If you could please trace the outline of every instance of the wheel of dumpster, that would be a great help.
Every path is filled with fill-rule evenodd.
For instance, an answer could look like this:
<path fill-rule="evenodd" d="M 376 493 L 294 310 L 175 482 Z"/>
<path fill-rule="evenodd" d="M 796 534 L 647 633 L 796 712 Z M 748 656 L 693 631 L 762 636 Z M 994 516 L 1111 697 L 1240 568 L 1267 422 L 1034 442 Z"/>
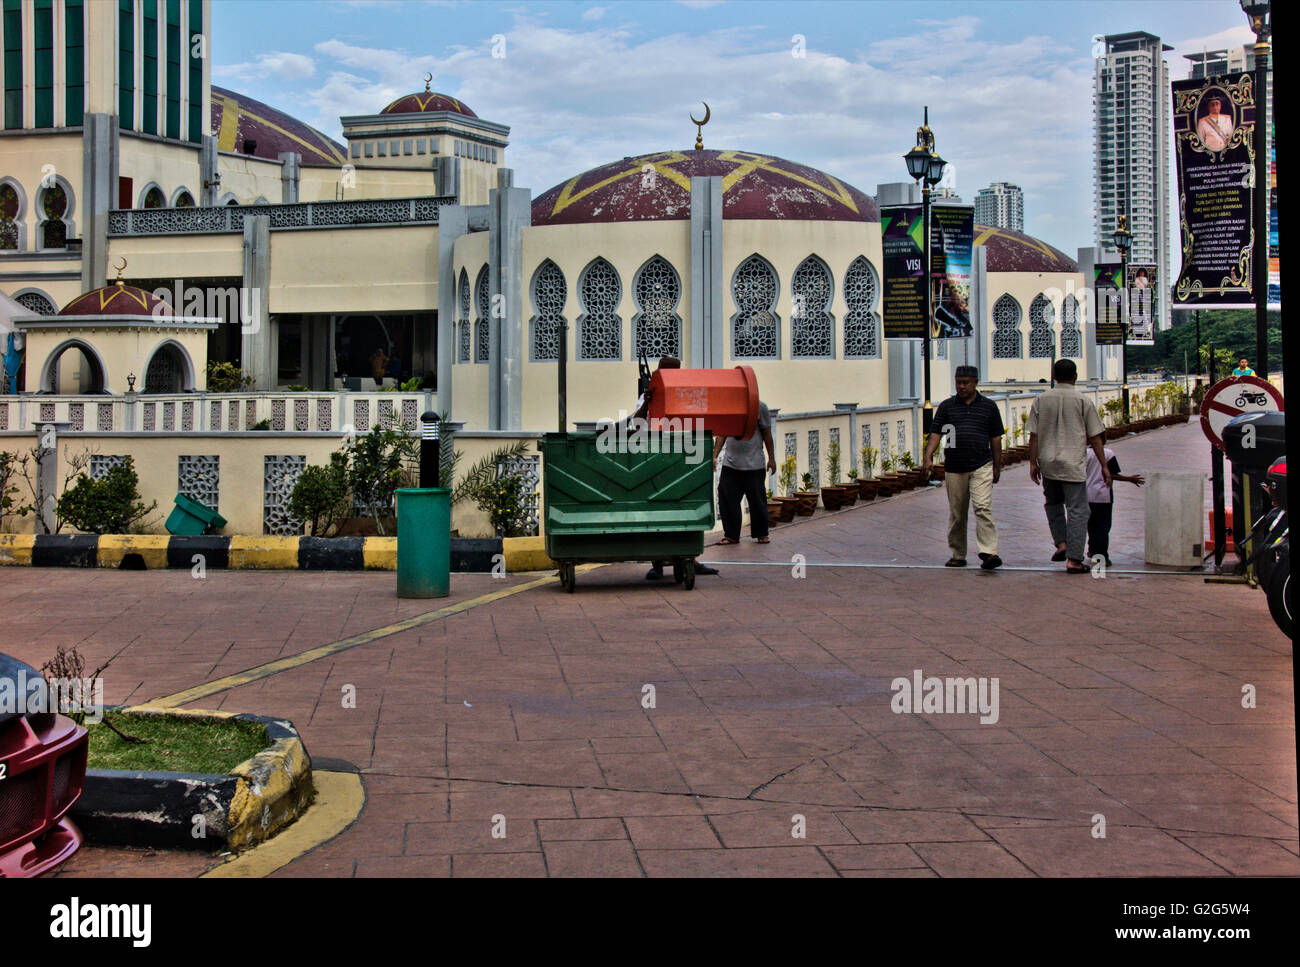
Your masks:
<path fill-rule="evenodd" d="M 682 584 L 685 577 L 685 570 L 682 561 L 678 560 L 673 560 L 673 575 L 675 583 Z"/>
<path fill-rule="evenodd" d="M 684 574 L 682 583 L 685 590 L 692 590 L 695 585 L 696 570 L 695 569 L 695 560 L 692 558 L 685 561 L 683 567 Z"/>
<path fill-rule="evenodd" d="M 561 584 L 565 591 L 569 593 L 573 593 L 575 589 L 575 566 L 571 563 L 562 563 L 560 566 L 560 578 Z"/>

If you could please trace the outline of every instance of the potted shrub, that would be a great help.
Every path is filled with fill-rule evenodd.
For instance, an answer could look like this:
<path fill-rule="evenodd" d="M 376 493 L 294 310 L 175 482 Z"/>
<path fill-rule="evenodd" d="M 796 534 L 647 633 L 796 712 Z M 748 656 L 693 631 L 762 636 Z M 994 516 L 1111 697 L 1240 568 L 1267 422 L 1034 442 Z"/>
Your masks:
<path fill-rule="evenodd" d="M 784 459 L 779 467 L 779 488 L 782 493 L 772 498 L 781 504 L 782 508 L 780 517 L 782 522 L 790 522 L 797 512 L 800 501 L 799 497 L 794 496 L 797 465 L 796 459 L 792 456 Z"/>
<path fill-rule="evenodd" d="M 905 450 L 901 455 L 899 459 L 902 466 L 902 475 L 905 489 L 913 489 L 919 484 L 921 475 L 910 452 Z"/>
<path fill-rule="evenodd" d="M 797 512 L 799 516 L 811 516 L 815 511 L 818 499 L 820 495 L 813 487 L 812 473 L 808 472 L 801 475 L 800 479 L 802 490 L 797 492 L 793 496 L 799 498 L 799 506 Z"/>
<path fill-rule="evenodd" d="M 772 491 L 768 488 L 767 492 L 767 514 L 769 527 L 774 527 L 781 523 L 782 504 L 773 497 Z"/>

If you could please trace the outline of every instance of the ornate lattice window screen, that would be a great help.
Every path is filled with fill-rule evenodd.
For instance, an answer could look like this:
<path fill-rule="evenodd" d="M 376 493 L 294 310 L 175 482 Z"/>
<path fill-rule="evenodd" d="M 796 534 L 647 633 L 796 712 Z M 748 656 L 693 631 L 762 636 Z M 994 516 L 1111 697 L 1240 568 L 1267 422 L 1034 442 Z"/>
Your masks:
<path fill-rule="evenodd" d="M 89 473 L 91 479 L 95 481 L 101 480 L 111 468 L 126 465 L 129 458 L 125 455 L 108 455 L 92 454 L 91 459 Z"/>
<path fill-rule="evenodd" d="M 497 464 L 497 478 L 516 475 L 522 478 L 521 495 L 521 514 L 517 521 L 523 531 L 522 536 L 537 536 L 539 528 L 538 516 L 540 493 L 540 456 L 527 456 L 516 459 L 502 461 Z M 496 536 L 505 536 L 501 532 Z"/>
<path fill-rule="evenodd" d="M 579 319 L 579 335 L 578 358 L 586 360 L 621 360 L 621 319 L 616 313 L 622 295 L 620 278 L 614 268 L 606 259 L 598 257 L 588 264 L 579 281 L 579 296 L 583 311 Z"/>
<path fill-rule="evenodd" d="M 998 299 L 993 308 L 994 329 L 993 336 L 993 359 L 1009 359 L 1022 358 L 1020 325 L 1021 317 L 1021 309 L 1016 300 L 1007 293 Z"/>
<path fill-rule="evenodd" d="M 43 316 L 52 316 L 58 314 L 54 304 L 47 298 L 39 293 L 29 292 L 17 296 L 15 301 L 35 314 Z"/>
<path fill-rule="evenodd" d="M 288 507 L 293 488 L 307 464 L 305 456 L 285 456 L 265 455 L 264 460 L 264 533 L 269 535 L 288 536 L 300 535 L 303 531 L 303 522 L 294 516 Z"/>
<path fill-rule="evenodd" d="M 797 432 L 789 432 L 784 435 L 784 458 L 797 457 Z"/>
<path fill-rule="evenodd" d="M 567 296 L 567 284 L 562 272 L 555 263 L 547 259 L 535 273 L 532 286 L 532 299 L 535 313 L 530 323 L 531 333 L 531 361 L 559 360 L 559 328 L 567 323 L 563 314 Z"/>
<path fill-rule="evenodd" d="M 458 363 L 469 363 L 471 358 L 470 302 L 471 296 L 467 273 L 463 268 L 460 274 L 458 288 L 458 304 L 457 327 L 459 335 L 459 342 Z"/>
<path fill-rule="evenodd" d="M 774 311 L 778 290 L 777 273 L 766 260 L 757 255 L 752 255 L 739 266 L 733 278 L 732 287 L 733 300 L 738 310 L 732 319 L 732 357 L 737 358 L 779 358 L 780 352 L 779 318 Z"/>
<path fill-rule="evenodd" d="M 489 362 L 490 344 L 489 315 L 490 302 L 489 287 L 489 269 L 485 264 L 478 274 L 475 286 L 475 302 L 477 313 L 475 325 L 475 363 L 485 363 Z"/>
<path fill-rule="evenodd" d="M 859 256 L 849 266 L 844 279 L 844 296 L 848 308 L 844 324 L 844 354 L 846 358 L 880 358 L 879 318 L 875 313 L 879 291 L 878 277 L 870 262 L 863 256 Z"/>
<path fill-rule="evenodd" d="M 170 346 L 163 346 L 155 352 L 146 371 L 144 393 L 171 393 L 180 391 L 180 378 L 175 349 Z"/>
<path fill-rule="evenodd" d="M 792 358 L 834 358 L 833 317 L 829 311 L 834 289 L 830 271 L 820 259 L 810 255 L 797 267 L 791 281 L 794 310 L 791 317 Z"/>
<path fill-rule="evenodd" d="M 1029 358 L 1050 358 L 1054 356 L 1055 346 L 1054 332 L 1055 312 L 1054 307 L 1044 294 L 1040 293 L 1032 300 L 1029 312 L 1030 319 L 1029 350 Z"/>
<path fill-rule="evenodd" d="M 1060 356 L 1067 358 L 1082 358 L 1082 336 L 1079 324 L 1079 308 L 1078 301 L 1073 294 L 1065 295 L 1062 305 L 1062 323 Z"/>
<path fill-rule="evenodd" d="M 643 353 L 650 361 L 666 355 L 681 359 L 681 318 L 676 311 L 681 296 L 681 284 L 677 273 L 669 262 L 657 254 L 641 266 L 635 278 L 633 294 L 638 310 L 633 322 L 635 355 L 638 360 Z"/>
<path fill-rule="evenodd" d="M 215 455 L 180 455 L 178 459 L 178 491 L 182 494 L 214 511 L 219 510 L 219 457 Z"/>
<path fill-rule="evenodd" d="M 820 485 L 820 434 L 818 430 L 809 430 L 808 435 L 808 458 L 809 472 L 811 473 L 813 489 L 818 489 Z"/>

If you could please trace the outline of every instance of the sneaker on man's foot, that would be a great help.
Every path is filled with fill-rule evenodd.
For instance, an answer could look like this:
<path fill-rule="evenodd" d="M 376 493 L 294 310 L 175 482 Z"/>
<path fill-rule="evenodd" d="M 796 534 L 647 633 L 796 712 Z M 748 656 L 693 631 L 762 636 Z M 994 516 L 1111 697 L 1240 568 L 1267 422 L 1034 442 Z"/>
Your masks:
<path fill-rule="evenodd" d="M 945 564 L 946 567 L 964 567 L 967 565 L 967 561 L 963 558 L 952 557 Z"/>
<path fill-rule="evenodd" d="M 720 572 L 715 568 L 702 564 L 697 563 L 695 567 L 695 573 L 698 575 L 718 575 Z"/>
<path fill-rule="evenodd" d="M 1001 566 L 1003 562 L 999 556 L 995 554 L 979 553 L 982 562 L 980 566 L 982 569 L 991 570 Z"/>

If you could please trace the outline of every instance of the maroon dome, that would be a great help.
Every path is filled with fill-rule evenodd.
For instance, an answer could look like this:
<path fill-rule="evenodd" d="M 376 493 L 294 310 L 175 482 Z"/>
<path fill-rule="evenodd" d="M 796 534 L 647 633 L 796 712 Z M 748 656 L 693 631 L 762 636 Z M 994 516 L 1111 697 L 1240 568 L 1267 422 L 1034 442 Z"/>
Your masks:
<path fill-rule="evenodd" d="M 974 229 L 974 244 L 985 246 L 988 272 L 1078 272 L 1078 263 L 1061 251 L 1034 237 L 1009 229 L 978 225 Z"/>
<path fill-rule="evenodd" d="M 533 226 L 654 220 L 689 219 L 691 176 L 721 176 L 723 180 L 723 217 L 730 219 L 780 219 L 879 222 L 878 208 L 873 198 L 821 171 L 780 158 L 736 150 L 678 150 L 627 158 L 584 172 L 541 194 L 532 205 Z"/>
<path fill-rule="evenodd" d="M 298 152 L 305 166 L 340 166 L 346 162 L 346 152 L 344 147 L 308 125 L 250 97 L 213 85 L 211 89 L 211 134 L 217 137 L 218 150 L 242 153 L 246 141 L 256 142 L 253 157 L 276 161 L 281 152 Z"/>
<path fill-rule="evenodd" d="M 395 100 L 382 110 L 380 114 L 419 113 L 445 111 L 459 114 L 469 117 L 477 117 L 474 111 L 462 102 L 449 96 L 426 89 L 426 92 L 409 94 Z"/>
<path fill-rule="evenodd" d="M 157 314 L 167 316 L 175 315 L 171 306 L 143 289 L 118 282 L 86 293 L 72 300 L 59 312 L 58 316 L 112 316 L 123 315 L 146 316 Z"/>

